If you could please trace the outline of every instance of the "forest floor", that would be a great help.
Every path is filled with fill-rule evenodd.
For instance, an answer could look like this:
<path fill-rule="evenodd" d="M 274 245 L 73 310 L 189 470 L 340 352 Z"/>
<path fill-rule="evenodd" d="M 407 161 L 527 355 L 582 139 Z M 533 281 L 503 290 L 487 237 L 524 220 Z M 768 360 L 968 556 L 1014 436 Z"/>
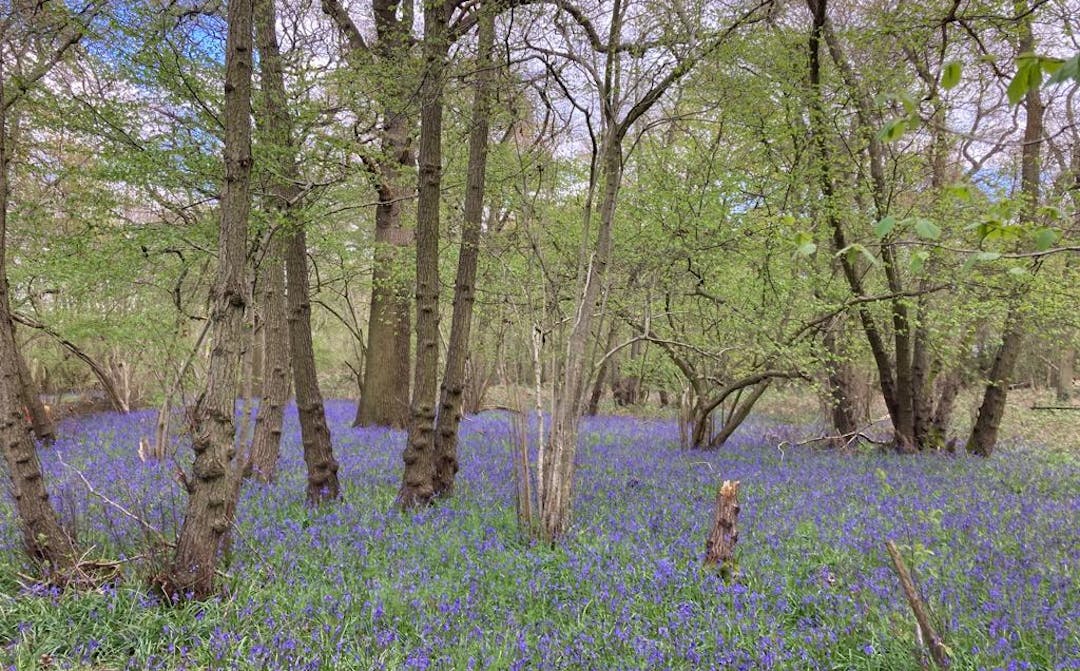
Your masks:
<path fill-rule="evenodd" d="M 812 401 L 772 398 L 722 450 L 707 453 L 679 450 L 677 429 L 669 418 L 605 417 L 587 419 L 582 436 L 574 527 L 556 550 L 530 542 L 518 531 L 513 502 L 509 419 L 504 412 L 488 412 L 464 421 L 458 494 L 450 503 L 409 515 L 392 509 L 400 473 L 401 432 L 350 428 L 352 404 L 334 401 L 327 408 L 345 488 L 342 503 L 315 511 L 304 506 L 304 473 L 294 407 L 287 412 L 280 480 L 274 485 L 245 487 L 220 599 L 166 607 L 146 591 L 143 580 L 168 557 L 153 536 L 104 497 L 171 537 L 185 508 L 173 462 L 140 462 L 137 444 L 153 431 L 153 411 L 66 419 L 57 446 L 41 451 L 54 500 L 67 524 L 93 556 L 125 560 L 123 580 L 90 593 L 42 589 L 26 583 L 15 522 L 7 497 L 0 504 L 0 664 L 11 669 L 541 669 L 918 669 L 914 624 L 883 546 L 887 539 L 899 544 L 952 654 L 954 669 L 1080 669 L 1080 482 L 1079 413 L 1023 410 L 1037 401 L 1016 394 L 1000 449 L 990 460 L 942 453 L 903 457 L 871 449 L 830 451 L 795 445 L 815 434 L 799 413 L 813 413 Z M 737 579 L 728 583 L 701 565 L 717 485 L 723 478 L 742 481 Z"/>

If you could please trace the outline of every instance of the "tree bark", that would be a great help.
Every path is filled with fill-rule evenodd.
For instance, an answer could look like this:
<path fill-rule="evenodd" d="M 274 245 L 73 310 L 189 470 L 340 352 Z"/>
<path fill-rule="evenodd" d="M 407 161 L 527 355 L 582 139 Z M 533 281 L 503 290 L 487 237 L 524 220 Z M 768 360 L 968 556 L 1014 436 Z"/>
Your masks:
<path fill-rule="evenodd" d="M 617 367 L 615 356 L 610 356 L 603 359 L 596 373 L 588 403 L 585 412 L 586 416 L 597 416 L 599 404 L 603 394 L 604 387 L 612 376 L 611 371 Z M 606 352 L 610 352 L 616 347 L 618 334 L 617 322 L 613 321 L 608 333 Z"/>
<path fill-rule="evenodd" d="M 18 348 L 15 340 L 16 362 L 19 372 L 21 395 L 23 403 L 29 414 L 31 422 L 31 428 L 36 438 L 46 445 L 51 445 L 56 439 L 56 427 L 54 419 L 42 400 L 38 389 L 24 355 Z"/>
<path fill-rule="evenodd" d="M 288 352 L 279 354 L 267 350 L 265 356 L 272 367 L 280 356 L 281 373 L 274 372 L 279 384 L 284 378 L 287 395 L 288 360 L 291 364 L 300 425 L 303 454 L 307 469 L 306 499 L 310 505 L 318 505 L 339 498 L 338 464 L 333 453 L 331 435 L 326 421 L 324 403 L 318 383 L 311 330 L 311 310 L 308 274 L 306 234 L 303 223 L 297 215 L 301 193 L 298 186 L 296 146 L 293 137 L 293 123 L 285 103 L 287 98 L 276 33 L 276 11 L 274 0 L 261 0 L 258 32 L 262 63 L 267 137 L 275 148 L 276 164 L 272 172 L 275 176 L 271 188 L 271 198 L 281 222 L 281 229 L 275 235 L 284 236 L 282 250 L 285 265 L 284 308 Z"/>
<path fill-rule="evenodd" d="M 1076 354 L 1076 349 L 1073 347 L 1064 347 L 1061 352 L 1058 363 L 1057 374 L 1055 380 L 1056 398 L 1058 402 L 1066 403 L 1071 400 L 1073 392 L 1073 383 Z"/>
<path fill-rule="evenodd" d="M 369 47 L 339 0 L 322 0 L 323 11 L 332 18 L 347 42 L 351 60 L 364 65 L 374 60 L 387 70 L 380 94 L 382 123 L 379 156 L 364 159 L 377 184 L 378 202 L 375 212 L 375 251 L 364 377 L 354 425 L 405 428 L 409 423 L 410 367 L 410 321 L 411 301 L 406 283 L 398 276 L 408 249 L 413 245 L 413 233 L 402 224 L 402 205 L 413 190 L 403 182 L 415 163 L 411 146 L 413 80 L 405 75 L 410 71 L 413 19 L 412 0 L 400 3 L 395 0 L 373 0 L 371 5 L 378 41 Z"/>
<path fill-rule="evenodd" d="M 314 506 L 337 499 L 341 493 L 337 474 L 339 467 L 333 453 L 331 437 L 326 421 L 324 403 L 318 384 L 311 331 L 306 236 L 304 228 L 297 225 L 289 242 L 286 254 L 288 317 L 290 352 L 305 462 L 307 467 L 307 502 Z"/>
<path fill-rule="evenodd" d="M 413 233 L 402 225 L 402 201 L 406 191 L 399 186 L 401 166 L 384 163 L 380 175 L 383 181 L 379 187 L 380 202 L 376 205 L 375 226 L 375 252 L 368 329 L 367 354 L 362 389 L 353 426 L 381 426 L 404 429 L 408 423 L 410 383 L 410 351 L 411 347 L 410 318 L 411 301 L 394 269 L 413 242 Z M 383 150 L 407 146 L 408 131 L 405 118 L 391 119 L 384 131 Z M 401 149 L 406 154 L 412 155 L 408 149 Z"/>
<path fill-rule="evenodd" d="M 273 234 L 268 252 L 264 260 L 264 284 L 261 297 L 264 313 L 262 330 L 263 344 L 263 364 L 261 397 L 246 471 L 262 482 L 267 483 L 275 479 L 282 432 L 284 407 L 289 395 L 289 344 L 286 311 L 285 278 L 282 237 L 291 233 L 280 229 Z M 260 47 L 265 89 L 267 77 L 265 73 L 267 57 Z"/>
<path fill-rule="evenodd" d="M 706 554 L 703 565 L 712 568 L 718 568 L 725 580 L 729 580 L 736 573 L 736 563 L 734 557 L 734 551 L 738 538 L 737 520 L 740 509 L 738 501 L 738 489 L 741 482 L 725 480 L 718 489 L 714 507 L 714 521 L 706 545 Z"/>
<path fill-rule="evenodd" d="M 255 27 L 262 79 L 262 127 L 265 139 L 278 163 L 271 172 L 270 205 L 276 215 L 263 265 L 261 301 L 263 312 L 262 388 L 260 405 L 251 446 L 247 471 L 263 482 L 271 482 L 275 478 L 281 440 L 284 407 L 289 395 L 289 330 L 286 308 L 285 252 L 288 241 L 294 234 L 295 222 L 288 216 L 293 199 L 299 195 L 295 182 L 295 153 L 292 147 L 291 121 L 283 102 L 287 100 L 276 30 L 276 8 L 273 0 L 259 0 L 256 9 Z"/>
<path fill-rule="evenodd" d="M 440 218 L 439 214 L 442 165 L 443 68 L 447 51 L 446 36 L 448 6 L 441 0 L 433 0 L 424 6 L 424 68 L 420 90 L 421 126 L 418 153 L 419 165 L 416 254 L 416 359 L 407 443 L 403 452 L 404 472 L 397 503 L 405 508 L 428 504 L 435 495 L 436 456 L 435 451 L 435 431 L 439 341 L 439 298 L 438 249 Z"/>
<path fill-rule="evenodd" d="M 954 369 L 949 371 L 939 378 L 939 388 L 937 400 L 933 411 L 931 432 L 934 444 L 940 445 L 945 444 L 948 439 L 948 432 L 956 398 L 961 387 L 961 376 L 959 370 Z"/>
<path fill-rule="evenodd" d="M 968 452 L 989 458 L 993 451 L 1007 399 L 1008 388 L 1024 337 L 1023 318 L 1021 314 L 1020 296 L 1016 295 L 1010 300 L 1001 344 L 993 362 L 978 414 L 966 446 Z M 1025 99 L 1026 118 L 1021 155 L 1021 190 L 1024 201 L 1022 217 L 1029 222 L 1036 218 L 1040 195 L 1040 171 L 1044 108 L 1038 86 L 1033 86 L 1027 92 Z M 1029 16 L 1022 21 L 1019 48 L 1020 53 L 1032 52 L 1035 46 Z"/>
<path fill-rule="evenodd" d="M 818 177 L 827 212 L 826 217 L 831 232 L 833 251 L 838 253 L 848 246 L 842 221 L 835 215 L 835 187 L 830 166 L 831 160 L 826 131 L 826 118 L 821 86 L 821 41 L 827 34 L 827 0 L 808 0 L 808 5 L 813 15 L 813 27 L 808 44 L 809 48 L 810 84 L 810 128 L 818 155 Z M 861 302 L 857 307 L 857 313 L 874 360 L 878 375 L 883 397 L 895 427 L 904 427 L 905 421 L 897 395 L 898 382 L 893 374 L 893 363 L 879 328 L 866 304 Z M 858 270 L 847 254 L 839 254 L 839 261 L 851 293 L 856 297 L 867 295 Z M 898 445 L 903 446 L 903 440 L 897 440 Z"/>
<path fill-rule="evenodd" d="M 828 358 L 826 362 L 827 374 L 827 404 L 832 426 L 838 436 L 852 436 L 859 428 L 856 406 L 858 401 L 856 391 L 853 387 L 850 365 L 840 350 L 836 330 L 841 327 L 841 321 L 837 320 L 825 331 L 823 342 Z"/>
<path fill-rule="evenodd" d="M 462 234 L 453 303 L 453 310 L 446 365 L 440 391 L 439 411 L 435 431 L 435 466 L 434 491 L 436 496 L 447 497 L 453 495 L 455 474 L 458 470 L 457 445 L 466 380 L 466 364 L 469 355 L 472 318 L 483 212 L 486 167 L 490 120 L 490 82 L 492 78 L 492 53 L 494 42 L 494 13 L 486 6 L 476 10 L 481 12 L 478 29 L 478 57 L 470 135 Z"/>
<path fill-rule="evenodd" d="M 211 336 L 212 347 L 206 389 L 197 401 L 193 414 L 193 440 L 194 462 L 187 484 L 189 488 L 188 505 L 171 565 L 156 581 L 170 597 L 203 599 L 213 594 L 219 546 L 232 521 L 230 514 L 239 490 L 232 481 L 238 475 L 232 465 L 235 453 L 235 407 L 247 289 L 245 280 L 247 229 L 250 208 L 252 36 L 253 0 L 229 0 L 225 84 L 225 180 L 221 197 L 217 272 L 212 293 Z"/>
<path fill-rule="evenodd" d="M 10 156 L 7 145 L 7 106 L 0 109 L 0 439 L 25 548 L 30 558 L 39 563 L 47 578 L 62 574 L 75 564 L 78 553 L 72 540 L 62 528 L 50 502 L 37 451 L 26 429 L 23 411 L 23 383 L 17 363 L 20 357 L 15 344 L 14 327 L 11 316 L 6 266 L 6 235 L 7 215 L 10 197 L 9 170 Z M 0 59 L 0 101 L 5 100 L 5 75 Z"/>

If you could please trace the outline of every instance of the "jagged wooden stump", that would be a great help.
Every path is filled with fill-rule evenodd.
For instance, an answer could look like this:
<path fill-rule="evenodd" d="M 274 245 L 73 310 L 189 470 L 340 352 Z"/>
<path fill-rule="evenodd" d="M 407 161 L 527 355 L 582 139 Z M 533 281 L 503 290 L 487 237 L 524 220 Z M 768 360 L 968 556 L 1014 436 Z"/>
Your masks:
<path fill-rule="evenodd" d="M 734 559 L 734 549 L 738 539 L 737 519 L 740 508 L 737 497 L 740 481 L 725 480 L 718 489 L 715 505 L 713 526 L 707 541 L 704 565 L 708 568 L 717 568 L 725 580 L 729 580 L 736 574 L 736 563 Z"/>

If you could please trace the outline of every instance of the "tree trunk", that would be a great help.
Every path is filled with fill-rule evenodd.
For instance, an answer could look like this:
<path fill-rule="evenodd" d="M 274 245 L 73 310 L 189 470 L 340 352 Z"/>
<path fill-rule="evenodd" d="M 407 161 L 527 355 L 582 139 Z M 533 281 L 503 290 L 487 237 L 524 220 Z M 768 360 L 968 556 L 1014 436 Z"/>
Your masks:
<path fill-rule="evenodd" d="M 948 431 L 956 398 L 961 387 L 961 376 L 959 370 L 953 369 L 939 378 L 939 386 L 938 397 L 934 408 L 931 431 L 934 445 L 944 445 L 948 439 Z"/>
<path fill-rule="evenodd" d="M 740 507 L 738 500 L 738 489 L 741 482 L 725 480 L 718 489 L 714 505 L 714 515 L 713 524 L 706 545 L 706 555 L 703 564 L 708 568 L 717 568 L 725 580 L 730 580 L 735 574 L 737 565 L 734 558 L 734 551 L 738 538 L 737 524 Z"/>
<path fill-rule="evenodd" d="M 823 344 L 828 356 L 826 363 L 827 373 L 827 406 L 832 426 L 836 434 L 841 437 L 854 435 L 859 429 L 857 414 L 857 392 L 854 388 L 850 365 L 840 350 L 836 332 L 842 322 L 837 319 L 832 326 L 826 330 L 823 340 Z"/>
<path fill-rule="evenodd" d="M 709 441 L 708 449 L 718 449 L 723 446 L 748 416 L 753 407 L 770 385 L 771 380 L 765 380 L 757 385 L 748 397 L 737 402 L 734 410 L 724 423 L 723 428 Z"/>
<path fill-rule="evenodd" d="M 585 412 L 586 416 L 596 416 L 598 412 L 598 406 L 603 394 L 603 390 L 609 379 L 613 377 L 612 373 L 617 367 L 615 356 L 613 355 L 602 360 L 595 377 L 587 406 Z M 618 334 L 617 323 L 613 321 L 608 333 L 606 352 L 610 352 L 616 347 Z"/>
<path fill-rule="evenodd" d="M 1006 404 L 1009 383 L 1021 348 L 1024 334 L 1019 295 L 1010 300 L 1002 341 L 993 363 L 978 414 L 966 447 L 969 452 L 989 458 L 996 444 L 997 434 Z M 1032 86 L 1025 96 L 1026 117 L 1021 156 L 1021 191 L 1025 200 L 1021 217 L 1028 222 L 1036 220 L 1040 194 L 1040 164 L 1044 109 L 1038 86 Z M 1029 16 L 1021 23 L 1020 53 L 1032 52 L 1035 46 Z"/>
<path fill-rule="evenodd" d="M 78 555 L 72 541 L 60 526 L 57 516 L 50 503 L 36 449 L 26 428 L 22 407 L 21 381 L 16 362 L 18 355 L 14 347 L 13 328 L 8 312 L 6 269 L 3 267 L 0 287 L 3 297 L 0 301 L 0 414 L 0 439 L 2 443 L 13 495 L 26 550 L 31 558 L 41 563 L 46 575 L 55 572 L 61 573 L 73 566 Z M 0 245 L 2 245 L 4 224 L 0 222 Z"/>
<path fill-rule="evenodd" d="M 289 328 L 286 311 L 285 253 L 288 242 L 293 237 L 295 224 L 289 216 L 292 199 L 299 196 L 295 181 L 295 153 L 291 145 L 291 121 L 283 102 L 287 100 L 276 30 L 276 8 L 273 0 L 258 0 L 255 22 L 257 47 L 259 52 L 262 83 L 262 125 L 265 141 L 271 148 L 277 164 L 271 171 L 270 205 L 276 215 L 263 265 L 261 302 L 263 310 L 262 387 L 260 405 L 251 446 L 247 471 L 263 482 L 271 482 L 275 478 L 281 440 L 284 407 L 289 395 Z"/>
<path fill-rule="evenodd" d="M 440 0 L 433 0 L 424 6 L 424 67 L 420 92 L 421 126 L 418 154 L 419 170 L 416 240 L 416 359 L 407 443 L 403 452 L 404 474 L 398 497 L 399 506 L 409 508 L 429 503 L 435 494 L 436 457 L 435 452 L 435 433 L 439 340 L 439 279 L 438 268 L 439 214 L 442 166 L 441 144 L 442 132 L 444 59 L 447 51 L 446 39 L 447 5 Z"/>
<path fill-rule="evenodd" d="M 554 542 L 566 532 L 570 521 L 575 459 L 582 400 L 586 345 L 590 336 L 594 309 L 605 281 L 612 254 L 614 216 L 622 175 L 621 130 L 613 126 L 607 129 L 601 144 L 602 195 L 595 251 L 579 282 L 581 289 L 574 321 L 568 340 L 560 392 L 557 396 L 547 445 L 541 458 L 542 476 L 538 493 L 540 504 L 542 534 L 550 542 Z M 621 10 L 616 7 L 617 16 Z"/>
<path fill-rule="evenodd" d="M 253 436 L 247 470 L 262 482 L 272 482 L 275 477 L 282 433 L 284 407 L 289 395 L 289 345 L 286 310 L 283 236 L 291 236 L 291 232 L 278 228 L 271 239 L 269 251 L 264 260 L 264 284 L 261 297 L 264 313 L 262 329 L 263 345 L 263 365 L 261 398 Z M 267 90 L 267 52 L 263 45 L 263 20 L 259 20 L 259 26 L 261 63 L 263 68 L 263 88 Z"/>
<path fill-rule="evenodd" d="M 265 352 L 268 371 L 286 389 L 273 391 L 283 398 L 287 395 L 288 371 L 291 362 L 300 426 L 303 453 L 307 469 L 307 502 L 313 506 L 339 498 L 338 463 L 334 457 L 330 432 L 326 422 L 324 403 L 318 383 L 312 338 L 306 236 L 303 224 L 296 215 L 301 195 L 298 185 L 296 149 L 293 138 L 293 124 L 285 103 L 287 99 L 276 32 L 276 11 L 274 0 L 261 0 L 259 13 L 258 38 L 262 58 L 266 135 L 275 150 L 274 180 L 271 186 L 271 200 L 280 219 L 280 229 L 274 236 L 284 236 L 280 249 L 272 243 L 271 263 L 275 252 L 283 254 L 285 268 L 283 318 L 288 351 L 271 351 L 269 340 Z M 268 314 L 266 330 L 275 327 Z"/>
<path fill-rule="evenodd" d="M 50 502 L 36 448 L 27 431 L 23 411 L 23 383 L 18 364 L 21 357 L 15 345 L 14 326 L 11 318 L 6 265 L 6 225 L 10 194 L 9 177 L 9 155 L 7 145 L 6 108 L 0 108 L 0 444 L 3 450 L 19 525 L 22 529 L 24 546 L 29 556 L 41 565 L 46 575 L 63 573 L 75 564 L 78 553 L 71 538 L 65 533 Z M 4 73 L 0 59 L 0 105 L 4 99 Z"/>
<path fill-rule="evenodd" d="M 289 240 L 286 258 L 289 341 L 304 457 L 307 468 L 307 500 L 309 504 L 318 505 L 338 498 L 340 494 L 338 475 L 338 464 L 333 454 L 331 436 L 326 422 L 324 403 L 318 384 L 311 331 L 309 290 L 305 230 L 298 226 Z"/>
<path fill-rule="evenodd" d="M 229 0 L 225 85 L 225 180 L 221 197 L 217 272 L 212 297 L 212 346 L 206 389 L 197 401 L 193 415 L 193 467 L 187 481 L 190 496 L 172 564 L 157 581 L 167 595 L 203 599 L 213 594 L 219 544 L 233 521 L 229 514 L 239 489 L 233 482 L 237 472 L 232 466 L 234 455 L 236 390 L 247 290 L 245 279 L 247 230 L 250 206 L 251 138 L 252 0 Z"/>
<path fill-rule="evenodd" d="M 1076 349 L 1073 347 L 1064 347 L 1061 352 L 1058 364 L 1057 373 L 1055 380 L 1056 396 L 1057 401 L 1063 403 L 1067 403 L 1072 399 L 1074 371 L 1076 356 Z"/>
<path fill-rule="evenodd" d="M 477 70 L 470 136 L 462 235 L 455 287 L 451 328 L 447 352 L 447 361 L 440 392 L 439 412 L 435 432 L 435 468 L 434 491 L 436 496 L 447 497 L 453 494 L 455 476 L 458 469 L 457 444 L 466 379 L 466 362 L 468 358 L 483 210 L 490 112 L 490 87 L 494 38 L 494 13 L 485 6 L 480 9 Z"/>
<path fill-rule="evenodd" d="M 967 452 L 989 458 L 996 444 L 998 431 L 1006 406 L 1008 387 L 1016 360 L 1019 356 L 1024 333 L 1022 320 L 1017 307 L 1012 306 L 1007 317 L 1005 332 L 989 373 L 981 405 L 966 446 Z"/>
<path fill-rule="evenodd" d="M 16 353 L 16 362 L 19 373 L 21 395 L 22 401 L 28 412 L 31 420 L 31 427 L 35 437 L 45 445 L 51 445 L 56 439 L 56 426 L 51 414 L 47 409 L 40 396 L 39 391 L 25 358 L 17 345 L 17 341 L 13 341 Z"/>
<path fill-rule="evenodd" d="M 833 251 L 838 253 L 848 246 L 842 220 L 836 215 L 835 190 L 831 169 L 831 159 L 827 135 L 827 125 L 821 86 L 821 40 L 826 35 L 827 13 L 827 0 L 808 0 L 808 5 L 813 15 L 813 29 L 809 39 L 810 98 L 810 128 L 818 155 L 818 164 L 819 185 L 825 201 L 826 217 L 831 233 Z M 898 383 L 893 374 L 893 364 L 880 330 L 866 303 L 860 303 L 856 310 L 875 363 L 883 397 L 894 425 L 902 431 L 907 416 L 902 413 L 897 391 Z M 838 258 L 851 293 L 856 297 L 867 295 L 864 289 L 860 273 L 847 254 L 839 254 Z M 896 445 L 902 449 L 905 444 L 901 438 Z"/>
<path fill-rule="evenodd" d="M 913 342 L 912 374 L 913 433 L 914 443 L 917 449 L 939 449 L 943 445 L 933 431 L 933 408 L 931 386 L 933 374 L 929 358 L 929 331 L 924 322 L 926 317 L 926 302 L 922 298 L 918 304 L 918 315 L 919 325 L 915 328 Z"/>
<path fill-rule="evenodd" d="M 400 167 L 384 165 L 379 203 L 376 207 L 375 253 L 363 385 L 353 426 L 381 426 L 404 429 L 408 423 L 410 382 L 410 314 L 411 304 L 409 296 L 395 270 L 413 240 L 412 232 L 401 225 L 401 201 L 406 192 L 398 186 Z M 403 119 L 394 119 L 384 132 L 384 146 L 407 145 L 408 130 Z"/>

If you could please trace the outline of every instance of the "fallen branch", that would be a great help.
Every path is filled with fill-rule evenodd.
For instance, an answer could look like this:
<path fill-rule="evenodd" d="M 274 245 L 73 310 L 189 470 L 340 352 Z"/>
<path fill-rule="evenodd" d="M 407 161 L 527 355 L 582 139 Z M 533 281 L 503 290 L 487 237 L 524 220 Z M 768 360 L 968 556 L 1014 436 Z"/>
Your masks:
<path fill-rule="evenodd" d="M 798 446 L 803 446 L 818 442 L 824 441 L 835 442 L 841 440 L 846 441 L 841 449 L 845 449 L 858 439 L 861 438 L 873 444 L 882 445 L 887 445 L 890 441 L 886 440 L 878 440 L 865 433 L 869 428 L 889 418 L 887 414 L 853 431 L 834 435 L 824 435 L 796 442 L 789 445 Z"/>
<path fill-rule="evenodd" d="M 133 520 L 145 530 L 157 538 L 158 541 L 165 547 L 174 547 L 174 543 L 168 540 L 160 531 L 138 516 L 128 510 L 120 504 L 114 501 L 94 488 L 82 472 L 65 462 L 62 457 L 58 453 L 57 458 L 60 464 L 65 468 L 76 474 L 83 483 L 89 493 L 103 502 L 107 505 L 117 510 L 125 516 Z"/>
<path fill-rule="evenodd" d="M 931 658 L 938 668 L 945 669 L 949 667 L 949 652 L 942 639 L 933 627 L 928 608 L 919 594 L 908 569 L 902 558 L 898 549 L 893 541 L 889 540 L 885 545 L 900 579 L 903 590 L 917 622 L 921 640 L 928 649 Z"/>

